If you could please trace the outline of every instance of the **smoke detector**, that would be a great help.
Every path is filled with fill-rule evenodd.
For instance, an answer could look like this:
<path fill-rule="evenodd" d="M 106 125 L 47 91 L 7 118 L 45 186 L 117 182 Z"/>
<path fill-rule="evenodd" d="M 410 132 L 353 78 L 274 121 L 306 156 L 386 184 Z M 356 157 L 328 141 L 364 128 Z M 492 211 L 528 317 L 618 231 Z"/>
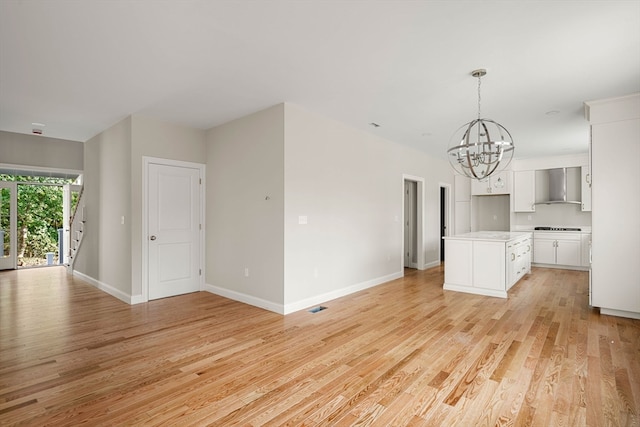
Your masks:
<path fill-rule="evenodd" d="M 32 123 L 32 133 L 38 135 L 42 135 L 45 124 L 39 123 Z"/>

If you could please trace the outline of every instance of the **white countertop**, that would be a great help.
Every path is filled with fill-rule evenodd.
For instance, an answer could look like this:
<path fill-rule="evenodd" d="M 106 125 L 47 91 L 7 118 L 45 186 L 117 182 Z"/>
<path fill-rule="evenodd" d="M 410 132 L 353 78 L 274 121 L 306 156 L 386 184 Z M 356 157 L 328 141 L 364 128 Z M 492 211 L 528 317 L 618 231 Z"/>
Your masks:
<path fill-rule="evenodd" d="M 505 242 L 524 237 L 532 237 L 532 232 L 487 231 L 479 231 L 450 236 L 445 236 L 444 239 L 461 240 L 475 240 L 496 241 L 500 241 Z"/>

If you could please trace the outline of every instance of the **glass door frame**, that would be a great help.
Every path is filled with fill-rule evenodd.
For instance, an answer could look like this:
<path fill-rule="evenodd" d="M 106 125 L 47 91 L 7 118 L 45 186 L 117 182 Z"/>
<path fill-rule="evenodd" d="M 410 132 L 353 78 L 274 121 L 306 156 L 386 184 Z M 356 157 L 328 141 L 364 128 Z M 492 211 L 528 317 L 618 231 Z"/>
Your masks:
<path fill-rule="evenodd" d="M 10 220 L 9 223 L 9 236 L 10 248 L 8 256 L 4 257 L 4 246 L 0 254 L 0 270 L 13 269 L 17 269 L 17 248 L 18 244 L 17 239 L 17 183 L 8 181 L 0 181 L 0 189 L 9 189 L 10 194 L 9 213 Z"/>

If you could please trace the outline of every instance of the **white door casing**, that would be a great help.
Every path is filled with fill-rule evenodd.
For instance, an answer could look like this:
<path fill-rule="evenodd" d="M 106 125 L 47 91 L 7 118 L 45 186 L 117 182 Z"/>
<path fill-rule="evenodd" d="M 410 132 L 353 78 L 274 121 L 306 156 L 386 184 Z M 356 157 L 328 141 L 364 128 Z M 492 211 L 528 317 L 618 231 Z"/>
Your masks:
<path fill-rule="evenodd" d="M 417 182 L 408 180 L 405 180 L 404 223 L 405 234 L 404 235 L 404 267 L 417 268 L 417 255 L 416 251 L 417 241 L 417 205 L 416 201 L 417 197 Z"/>
<path fill-rule="evenodd" d="M 203 202 L 202 179 L 204 172 L 204 165 L 158 159 L 145 158 L 145 170 L 146 180 L 143 197 L 145 201 L 146 211 L 143 238 L 143 269 L 146 264 L 146 280 L 147 300 L 162 298 L 201 290 L 203 285 L 202 261 L 203 247 Z"/>
<path fill-rule="evenodd" d="M 415 245 L 415 256 L 416 261 L 415 268 L 422 271 L 425 267 L 424 258 L 424 237 L 423 233 L 424 217 L 423 201 L 424 199 L 424 178 L 405 174 L 402 175 L 402 216 L 403 224 L 405 224 L 405 217 L 406 213 L 405 202 L 406 182 L 411 181 L 415 183 L 416 196 L 415 199 L 415 234 L 416 238 Z M 405 264 L 405 225 L 401 227 L 402 244 L 401 246 L 400 271 L 403 271 Z"/>
<path fill-rule="evenodd" d="M 8 192 L 8 210 L 6 205 L 4 211 L 8 214 L 9 226 L 5 231 L 5 233 L 1 233 L 3 238 L 0 242 L 0 270 L 11 269 L 17 268 L 17 186 L 15 182 L 8 182 L 0 181 L 0 192 L 7 194 Z M 3 239 L 9 242 L 8 252 L 5 254 L 4 242 Z M 6 198 L 0 198 L 0 203 L 3 203 L 3 199 L 7 199 Z"/>

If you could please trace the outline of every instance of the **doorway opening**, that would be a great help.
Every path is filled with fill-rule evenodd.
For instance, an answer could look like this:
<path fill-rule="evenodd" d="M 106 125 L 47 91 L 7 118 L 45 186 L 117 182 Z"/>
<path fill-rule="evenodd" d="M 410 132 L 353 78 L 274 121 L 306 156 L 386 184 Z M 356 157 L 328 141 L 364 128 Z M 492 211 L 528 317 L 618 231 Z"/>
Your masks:
<path fill-rule="evenodd" d="M 408 180 L 405 180 L 404 207 L 405 205 L 404 216 L 404 268 L 417 268 L 417 242 L 418 238 L 417 233 L 417 205 L 416 201 L 417 197 L 417 182 Z"/>
<path fill-rule="evenodd" d="M 64 263 L 65 225 L 63 205 L 65 192 L 64 187 L 75 181 L 78 177 L 64 177 L 8 174 L 0 174 L 0 180 L 3 184 L 0 203 L 0 240 L 2 244 L 3 269 L 24 268 L 59 265 Z"/>
<path fill-rule="evenodd" d="M 441 263 L 445 262 L 445 241 L 444 237 L 449 235 L 450 226 L 450 202 L 451 186 L 448 184 L 441 184 L 440 185 L 440 243 L 439 248 L 440 256 L 439 258 Z"/>
<path fill-rule="evenodd" d="M 424 270 L 424 246 L 423 225 L 424 221 L 423 204 L 424 178 L 405 175 L 403 177 L 403 201 L 402 210 L 403 214 L 402 241 L 402 267 Z"/>

